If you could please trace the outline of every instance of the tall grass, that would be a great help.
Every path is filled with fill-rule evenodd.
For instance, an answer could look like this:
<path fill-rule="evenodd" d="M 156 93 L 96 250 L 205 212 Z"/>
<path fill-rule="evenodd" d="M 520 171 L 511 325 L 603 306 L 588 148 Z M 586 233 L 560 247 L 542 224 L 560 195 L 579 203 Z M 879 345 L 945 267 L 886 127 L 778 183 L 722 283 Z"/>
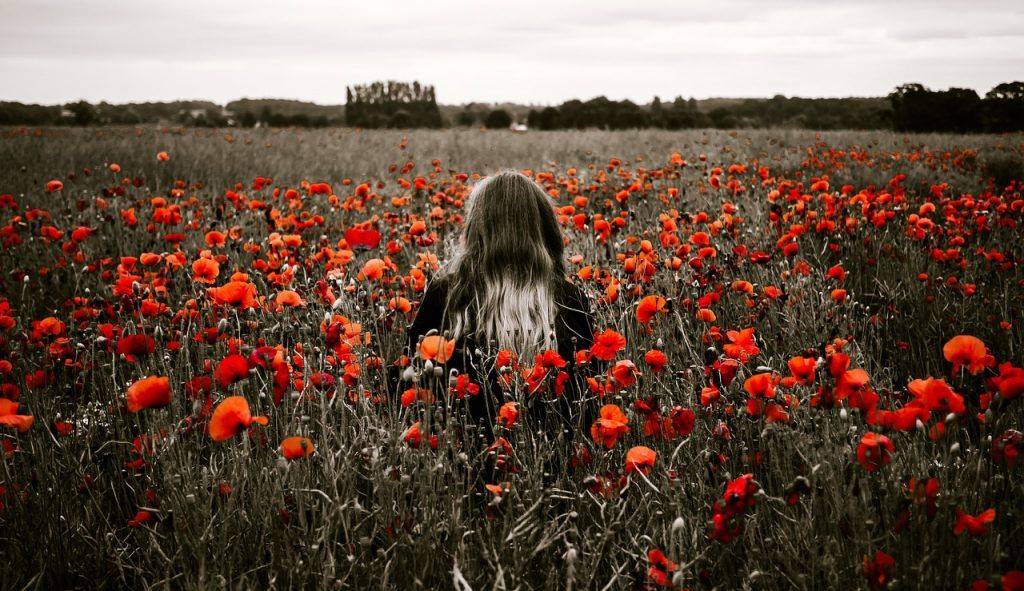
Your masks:
<path fill-rule="evenodd" d="M 995 191 L 1008 206 L 1021 196 L 989 180 L 977 153 L 1021 155 L 1021 136 L 906 136 L 880 132 L 712 131 L 577 132 L 197 130 L 109 129 L 4 130 L 0 135 L 0 190 L 19 204 L 2 216 L 25 240 L 0 252 L 1 287 L 17 324 L 4 333 L 0 352 L 13 366 L 3 382 L 17 384 L 36 423 L 27 433 L 3 432 L 12 449 L 0 462 L 0 546 L 3 588 L 488 588 L 615 589 L 649 585 L 647 551 L 657 547 L 681 565 L 673 581 L 688 588 L 864 588 L 863 559 L 880 549 L 895 557 L 893 588 L 950 589 L 1022 568 L 1021 470 L 990 459 L 991 438 L 1022 423 L 1019 401 L 982 426 L 968 417 L 951 422 L 946 437 L 932 441 L 925 429 L 890 434 L 896 446 L 891 464 L 875 474 L 862 470 L 855 457 L 857 442 L 870 427 L 859 413 L 810 405 L 811 389 L 800 390 L 789 422 L 769 424 L 746 413 L 742 381 L 761 365 L 785 375 L 787 359 L 843 337 L 854 367 L 865 368 L 885 401 L 902 399 L 908 379 L 940 375 L 969 397 L 987 390 L 979 377 L 951 376 L 940 349 L 956 333 L 979 336 L 1000 361 L 1022 362 L 1021 226 L 993 228 L 962 247 L 970 255 L 967 267 L 954 270 L 929 258 L 930 247 L 945 248 L 940 236 L 920 243 L 906 235 L 906 217 L 929 199 L 930 186 L 948 182 L 947 196 Z M 617 358 L 634 360 L 643 375 L 635 385 L 605 398 L 631 414 L 631 431 L 613 450 L 594 450 L 592 463 L 570 471 L 563 449 L 540 438 L 528 422 L 507 431 L 519 472 L 500 476 L 509 492 L 481 495 L 473 480 L 486 452 L 471 434 L 463 438 L 438 409 L 419 403 L 405 409 L 386 402 L 387 366 L 401 355 L 409 316 L 387 310 L 382 294 L 401 289 L 355 278 L 363 263 L 384 251 L 356 252 L 337 286 L 335 308 L 312 295 L 325 274 L 310 258 L 322 246 L 335 246 L 346 228 L 380 214 L 386 237 L 405 245 L 392 259 L 403 276 L 428 252 L 440 257 L 458 207 L 442 201 L 446 222 L 430 222 L 439 240 L 420 244 L 404 235 L 415 216 L 430 220 L 433 192 L 459 193 L 458 173 L 489 173 L 504 166 L 554 173 L 559 204 L 571 201 L 559 183 L 573 166 L 584 184 L 594 183 L 586 211 L 613 217 L 622 207 L 612 197 L 638 177 L 649 183 L 630 195 L 628 225 L 602 244 L 591 229 L 567 227 L 568 253 L 622 281 L 619 299 L 603 304 L 604 286 L 580 282 L 594 300 L 597 329 L 615 328 L 629 343 Z M 718 282 L 725 287 L 714 324 L 724 331 L 755 326 L 761 350 L 723 395 L 736 412 L 701 405 L 708 327 L 685 302 L 710 290 L 695 284 L 688 267 L 659 269 L 642 291 L 672 298 L 672 310 L 647 329 L 636 322 L 632 279 L 616 256 L 639 248 L 628 236 L 651 240 L 664 262 L 673 252 L 658 243 L 659 214 L 672 209 L 717 220 L 726 201 L 737 205 L 738 231 L 714 236 Z M 288 213 L 289 204 L 271 197 L 271 187 L 300 188 L 301 181 L 326 182 L 343 198 L 362 182 L 385 183 L 364 211 L 332 207 L 324 196 L 306 196 L 302 208 L 325 223 L 299 232 L 304 243 L 292 253 L 293 288 L 308 300 L 304 308 L 216 313 L 189 270 L 209 229 L 241 228 L 241 238 L 225 246 L 219 285 L 235 270 L 245 271 L 269 300 L 280 288 L 251 264 L 269 251 L 265 211 L 225 208 L 225 191 L 236 190 Z M 807 234 L 798 255 L 813 271 L 803 277 L 779 254 L 766 265 L 745 264 L 731 250 L 739 244 L 772 252 L 778 235 L 757 169 L 761 165 L 774 176 L 806 182 L 828 174 L 830 186 L 885 189 L 896 174 L 904 173 L 907 201 L 885 227 L 871 227 L 859 211 L 857 228 L 828 237 Z M 271 419 L 268 425 L 224 443 L 212 443 L 183 385 L 228 354 L 230 338 L 252 348 L 261 340 L 304 358 L 292 367 L 308 386 L 273 404 L 270 376 L 261 369 L 230 389 Z M 167 314 L 135 314 L 141 296 L 119 297 L 112 290 L 119 258 L 176 251 L 161 234 L 180 230 L 189 265 L 165 276 Z M 731 478 L 750 472 L 762 487 L 740 538 L 727 544 L 708 538 L 712 507 Z M 354 386 L 344 385 L 320 324 L 332 311 L 360 323 L 371 339 L 354 350 L 363 370 Z M 645 436 L 635 400 L 654 395 L 665 409 L 678 405 L 697 411 L 696 429 L 686 437 L 669 441 Z M 132 413 L 122 410 L 126 386 L 144 375 L 169 376 L 174 397 L 169 407 Z M 97 328 L 103 322 L 156 337 L 157 351 L 132 364 L 119 357 Z M 51 315 L 67 322 L 71 365 L 31 342 L 32 321 Z M 94 227 L 78 262 L 39 235 L 45 223 L 69 233 L 77 226 Z M 938 514 L 930 520 L 910 498 L 906 481 L 931 477 L 942 483 Z M 994 506 L 998 516 L 987 536 L 953 535 L 954 508 L 975 514 Z M 656 466 L 647 477 L 622 475 L 625 450 L 641 443 L 658 451 Z M 183 204 L 179 227 L 147 232 L 153 196 Z M 711 167 L 747 164 L 739 194 L 707 185 Z M 736 280 L 783 288 L 786 299 L 747 301 L 728 287 Z M 303 460 L 284 461 L 276 446 L 292 434 L 310 437 L 317 452 Z M 415 419 L 432 425 L 440 444 L 410 447 L 402 436 Z M 842 263 L 850 300 L 834 303 L 825 269 Z M 431 192 L 401 189 L 395 179 L 427 175 L 439 160 Z M 973 255 L 976 248 L 1001 250 L 1013 264 L 999 272 Z M 644 353 L 657 345 L 670 359 L 662 374 L 643 366 Z M 654 177 L 640 171 L 661 169 L 675 151 L 689 163 L 672 175 Z M 332 390 L 320 393 L 308 384 L 321 370 L 340 378 Z M 970 297 L 945 283 L 951 273 L 978 287 Z M 786 492 L 802 476 L 811 491 L 791 505 Z M 52 374 L 48 385 L 29 389 L 24 379 L 38 369 Z M 118 212 L 134 206 L 140 225 L 126 227 Z M 209 344 L 196 337 L 215 325 L 222 336 Z M 150 511 L 154 521 L 130 527 L 137 511 Z M 269 189 L 252 190 L 256 176 L 274 179 Z M 63 180 L 62 192 L 45 193 L 47 180 Z M 195 316 L 171 319 L 195 299 Z M 57 434 L 58 420 L 75 425 L 71 435 Z M 679 201 L 660 201 L 670 187 L 679 188 Z M 580 425 L 576 442 L 589 442 L 589 425 Z M 49 211 L 49 219 L 27 219 L 33 208 Z M 392 207 L 392 196 L 412 196 L 409 205 Z M 732 438 L 716 436 L 718 423 L 728 424 Z M 708 224 L 683 226 L 683 239 Z M 105 310 L 111 311 L 83 318 L 75 310 Z"/>

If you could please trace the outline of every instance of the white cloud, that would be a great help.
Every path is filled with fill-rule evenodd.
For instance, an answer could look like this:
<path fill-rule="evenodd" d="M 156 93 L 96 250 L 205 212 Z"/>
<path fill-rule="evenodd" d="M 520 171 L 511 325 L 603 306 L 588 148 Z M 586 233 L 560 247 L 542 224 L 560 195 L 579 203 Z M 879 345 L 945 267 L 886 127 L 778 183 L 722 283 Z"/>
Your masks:
<path fill-rule="evenodd" d="M 290 97 L 326 103 L 343 103 L 345 84 L 380 79 L 416 79 L 436 85 L 441 102 L 509 100 L 544 104 L 599 95 L 645 102 L 653 96 L 767 96 L 778 94 L 813 96 L 880 95 L 902 82 L 917 81 L 933 87 L 964 86 L 984 92 L 1000 81 L 1024 78 L 1024 6 L 1018 0 L 961 2 L 852 0 L 841 2 L 801 0 L 768 1 L 744 0 L 711 3 L 524 0 L 512 4 L 461 0 L 347 2 L 321 0 L 221 2 L 199 1 L 4 0 L 0 12 L 0 98 L 51 103 L 75 99 L 123 101 L 187 98 Z"/>

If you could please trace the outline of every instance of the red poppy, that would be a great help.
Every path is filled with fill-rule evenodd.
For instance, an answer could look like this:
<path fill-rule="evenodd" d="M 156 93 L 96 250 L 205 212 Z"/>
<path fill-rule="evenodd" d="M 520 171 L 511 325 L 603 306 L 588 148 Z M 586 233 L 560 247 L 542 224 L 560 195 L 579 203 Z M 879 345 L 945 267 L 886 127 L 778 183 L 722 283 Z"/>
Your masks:
<path fill-rule="evenodd" d="M 243 309 L 253 308 L 258 307 L 257 292 L 255 286 L 247 281 L 232 281 L 222 286 L 209 289 L 207 293 L 217 304 L 234 306 Z"/>
<path fill-rule="evenodd" d="M 155 342 L 151 337 L 141 334 L 125 335 L 118 340 L 117 351 L 121 355 L 129 362 L 135 362 L 139 357 L 150 354 L 155 350 Z"/>
<path fill-rule="evenodd" d="M 453 356 L 456 343 L 454 340 L 449 340 L 439 335 L 431 335 L 425 337 L 420 341 L 419 348 L 420 355 L 423 359 L 434 361 L 438 363 L 445 363 Z"/>
<path fill-rule="evenodd" d="M 4 426 L 12 428 L 22 433 L 27 432 L 34 422 L 34 417 L 30 415 L 26 415 L 18 414 L 19 406 L 17 402 L 8 399 L 0 398 L 0 426 Z"/>
<path fill-rule="evenodd" d="M 143 409 L 164 407 L 171 403 L 171 392 L 168 377 L 151 376 L 137 381 L 129 387 L 126 393 L 127 409 L 131 412 L 138 412 Z"/>
<path fill-rule="evenodd" d="M 660 550 L 654 549 L 648 551 L 648 561 L 649 563 L 648 576 L 657 586 L 668 587 L 672 587 L 672 574 L 679 567 L 676 563 L 669 560 Z"/>
<path fill-rule="evenodd" d="M 650 323 L 654 316 L 658 314 L 667 314 L 667 302 L 665 298 L 653 295 L 650 295 L 643 298 L 640 302 L 637 308 L 636 313 L 637 320 L 642 324 L 646 324 Z"/>
<path fill-rule="evenodd" d="M 225 389 L 236 383 L 249 377 L 249 372 L 250 368 L 248 360 L 243 356 L 236 354 L 231 354 L 220 361 L 214 371 L 214 377 L 220 387 Z"/>
<path fill-rule="evenodd" d="M 291 460 L 307 457 L 313 454 L 314 450 L 314 446 L 312 441 L 306 437 L 294 436 L 283 440 L 280 445 L 280 450 L 282 454 L 286 459 Z"/>
<path fill-rule="evenodd" d="M 511 428 L 517 421 L 519 414 L 518 405 L 514 402 L 506 402 L 499 408 L 497 420 L 500 425 L 506 428 Z"/>
<path fill-rule="evenodd" d="M 210 420 L 208 431 L 212 441 L 224 441 L 229 439 L 249 428 L 253 423 L 263 425 L 268 424 L 268 418 L 261 416 L 252 416 L 247 400 L 241 396 L 232 396 L 223 400 L 214 410 Z"/>
<path fill-rule="evenodd" d="M 745 363 L 750 357 L 758 354 L 760 350 L 755 341 L 754 334 L 754 328 L 747 328 L 740 331 L 727 331 L 726 335 L 730 342 L 722 347 L 727 356 Z"/>
<path fill-rule="evenodd" d="M 957 374 L 964 365 L 972 375 L 976 375 L 986 368 L 994 365 L 994 359 L 988 352 L 983 342 L 976 337 L 967 335 L 958 335 L 949 340 L 943 347 L 943 354 L 946 360 L 953 364 L 952 373 Z"/>
<path fill-rule="evenodd" d="M 653 349 L 646 352 L 644 356 L 644 360 L 648 367 L 655 373 L 663 371 L 668 362 L 668 359 L 664 352 L 656 349 Z"/>
<path fill-rule="evenodd" d="M 865 470 L 869 472 L 876 471 L 890 462 L 891 458 L 890 454 L 894 451 L 894 446 L 889 438 L 874 432 L 867 432 L 862 437 L 857 448 L 857 457 L 858 461 Z"/>
<path fill-rule="evenodd" d="M 627 474 L 637 472 L 647 475 L 653 467 L 655 463 L 657 455 L 655 451 L 645 446 L 634 446 L 626 453 L 625 470 Z"/>
<path fill-rule="evenodd" d="M 597 359 L 605 361 L 609 361 L 613 359 L 617 353 L 625 347 L 627 342 L 624 336 L 617 332 L 611 329 L 606 329 L 594 338 L 594 343 L 590 349 L 591 354 Z"/>
<path fill-rule="evenodd" d="M 993 523 L 996 516 L 996 512 L 994 508 L 990 508 L 975 516 L 969 514 L 957 507 L 956 512 L 956 521 L 954 525 L 954 531 L 955 535 L 961 535 L 965 531 L 974 537 L 982 536 L 989 532 L 989 525 Z"/>
<path fill-rule="evenodd" d="M 617 405 L 607 404 L 600 409 L 598 418 L 591 427 L 591 436 L 595 442 L 607 449 L 614 447 L 620 437 L 629 432 L 628 418 Z"/>

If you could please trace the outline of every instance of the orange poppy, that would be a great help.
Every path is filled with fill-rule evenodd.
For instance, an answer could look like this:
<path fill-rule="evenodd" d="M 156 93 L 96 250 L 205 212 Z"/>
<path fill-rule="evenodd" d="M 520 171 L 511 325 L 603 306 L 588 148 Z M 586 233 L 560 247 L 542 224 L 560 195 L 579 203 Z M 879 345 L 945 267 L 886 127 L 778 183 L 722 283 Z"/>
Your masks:
<path fill-rule="evenodd" d="M 22 433 L 27 431 L 32 425 L 34 421 L 34 417 L 30 415 L 24 415 L 16 414 L 20 405 L 16 402 L 8 399 L 0 398 L 0 426 L 5 426 L 13 428 Z"/>
<path fill-rule="evenodd" d="M 986 368 L 995 364 L 992 356 L 988 354 L 987 349 L 983 342 L 976 337 L 967 335 L 958 335 L 949 340 L 943 347 L 943 354 L 946 360 L 953 364 L 952 373 L 957 374 L 961 368 L 966 366 L 970 374 L 977 375 Z"/>
<path fill-rule="evenodd" d="M 455 344 L 455 340 L 448 340 L 439 335 L 431 335 L 423 338 L 420 343 L 419 348 L 419 352 L 421 357 L 426 360 L 436 361 L 438 363 L 445 363 L 454 355 Z"/>
<path fill-rule="evenodd" d="M 657 455 L 655 451 L 645 446 L 635 446 L 628 451 L 626 455 L 625 470 L 627 474 L 638 472 L 645 475 L 649 473 L 655 463 Z"/>
<path fill-rule="evenodd" d="M 612 404 L 607 404 L 600 409 L 598 418 L 591 427 L 591 436 L 594 441 L 608 449 L 613 448 L 620 437 L 629 432 L 628 419 L 619 406 Z"/>
<path fill-rule="evenodd" d="M 313 454 L 314 450 L 313 442 L 309 438 L 298 436 L 293 436 L 282 441 L 280 445 L 280 450 L 282 454 L 286 459 L 293 460 L 309 456 Z"/>
<path fill-rule="evenodd" d="M 223 400 L 214 410 L 209 424 L 208 433 L 213 441 L 226 441 L 248 428 L 254 423 L 264 425 L 268 424 L 268 419 L 263 416 L 252 417 L 248 401 L 243 396 L 232 396 Z"/>
<path fill-rule="evenodd" d="M 148 408 L 158 408 L 166 406 L 171 403 L 171 392 L 168 377 L 151 376 L 139 380 L 132 384 L 126 392 L 127 409 L 131 412 L 136 412 Z"/>
<path fill-rule="evenodd" d="M 646 324 L 650 323 L 654 316 L 658 314 L 667 314 L 667 300 L 660 296 L 650 295 L 643 298 L 640 302 L 637 308 L 636 313 L 637 320 L 642 324 Z"/>

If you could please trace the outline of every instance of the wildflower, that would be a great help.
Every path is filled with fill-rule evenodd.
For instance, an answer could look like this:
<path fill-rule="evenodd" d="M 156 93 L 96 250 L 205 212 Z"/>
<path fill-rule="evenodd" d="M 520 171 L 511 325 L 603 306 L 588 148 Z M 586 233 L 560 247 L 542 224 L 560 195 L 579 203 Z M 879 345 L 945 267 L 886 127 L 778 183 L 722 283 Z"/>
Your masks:
<path fill-rule="evenodd" d="M 212 441 L 225 441 L 247 429 L 254 423 L 264 425 L 268 424 L 268 419 L 263 416 L 252 416 L 248 402 L 243 396 L 232 396 L 223 400 L 214 410 L 210 420 L 208 431 Z"/>
<path fill-rule="evenodd" d="M 857 447 L 857 460 L 866 471 L 871 472 L 876 471 L 890 462 L 890 455 L 894 450 L 894 446 L 888 437 L 872 432 L 868 432 L 863 435 Z"/>
<path fill-rule="evenodd" d="M 169 384 L 169 378 L 152 376 L 139 380 L 130 386 L 126 393 L 127 409 L 131 412 L 136 412 L 148 408 L 157 408 L 167 406 L 171 400 L 171 392 Z"/>

